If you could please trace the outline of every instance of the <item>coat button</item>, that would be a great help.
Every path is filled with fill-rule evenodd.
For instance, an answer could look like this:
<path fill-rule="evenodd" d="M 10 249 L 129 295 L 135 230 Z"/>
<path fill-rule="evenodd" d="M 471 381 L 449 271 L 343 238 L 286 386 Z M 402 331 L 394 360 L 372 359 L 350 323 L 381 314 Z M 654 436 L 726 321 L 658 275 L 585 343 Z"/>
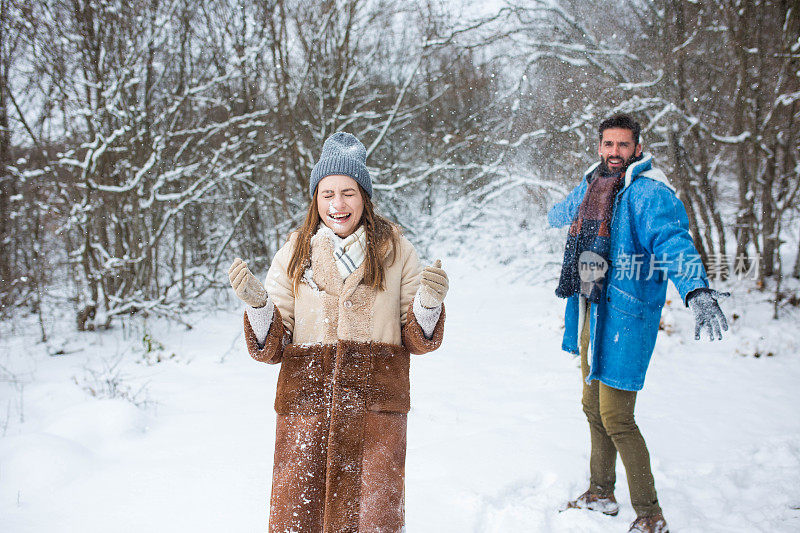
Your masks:
<path fill-rule="evenodd" d="M 344 307 L 348 309 L 352 307 L 352 302 L 348 300 L 343 303 Z"/>

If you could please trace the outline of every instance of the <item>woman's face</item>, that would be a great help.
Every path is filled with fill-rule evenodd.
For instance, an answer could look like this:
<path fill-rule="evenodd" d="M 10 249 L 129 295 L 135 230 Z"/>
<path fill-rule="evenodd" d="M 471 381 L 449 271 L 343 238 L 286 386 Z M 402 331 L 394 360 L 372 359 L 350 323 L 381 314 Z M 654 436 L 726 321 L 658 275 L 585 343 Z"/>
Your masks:
<path fill-rule="evenodd" d="M 322 179 L 317 186 L 317 201 L 320 218 L 338 237 L 346 237 L 353 233 L 359 226 L 363 212 L 364 206 L 359 186 L 352 177 L 341 175 L 329 175 Z"/>

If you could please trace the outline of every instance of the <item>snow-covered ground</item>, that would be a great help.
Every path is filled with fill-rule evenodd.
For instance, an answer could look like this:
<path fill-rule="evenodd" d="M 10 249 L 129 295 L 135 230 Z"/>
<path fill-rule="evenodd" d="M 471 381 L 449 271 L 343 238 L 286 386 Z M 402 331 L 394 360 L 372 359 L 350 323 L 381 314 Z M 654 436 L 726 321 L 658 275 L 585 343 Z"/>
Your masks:
<path fill-rule="evenodd" d="M 232 301 L 230 311 L 192 317 L 193 330 L 161 320 L 133 321 L 105 333 L 72 334 L 72 324 L 49 324 L 53 340 L 40 344 L 34 319 L 0 323 L 0 532 L 253 532 L 266 530 L 274 437 L 273 401 L 278 368 L 255 362 L 246 355 L 241 334 L 241 312 Z M 439 352 L 413 358 L 407 463 L 407 528 L 409 532 L 624 532 L 634 517 L 620 463 L 616 496 L 623 504 L 620 515 L 613 518 L 582 511 L 557 512 L 562 503 L 587 488 L 588 429 L 580 407 L 579 361 L 560 351 L 563 303 L 553 295 L 553 283 L 527 284 L 501 268 L 476 269 L 457 259 L 444 260 L 451 278 L 445 341 Z M 769 296 L 739 285 L 723 306 L 728 316 L 738 315 L 723 342 L 694 342 L 692 314 L 678 303 L 669 305 L 645 387 L 637 400 L 637 419 L 650 448 L 660 501 L 673 532 L 800 532 L 800 310 L 788 306 L 781 321 L 771 322 Z"/>

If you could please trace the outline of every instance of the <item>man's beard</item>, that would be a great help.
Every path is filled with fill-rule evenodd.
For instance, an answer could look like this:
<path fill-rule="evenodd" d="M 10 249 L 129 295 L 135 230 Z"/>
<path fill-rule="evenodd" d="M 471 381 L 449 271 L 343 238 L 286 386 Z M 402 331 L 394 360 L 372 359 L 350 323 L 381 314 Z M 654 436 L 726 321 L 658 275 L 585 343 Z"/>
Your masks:
<path fill-rule="evenodd" d="M 603 158 L 601 155 L 601 160 L 600 171 L 602 175 L 607 176 L 624 173 L 631 163 L 635 161 L 638 157 L 634 154 L 626 160 L 622 160 L 622 164 L 619 170 L 612 170 L 608 165 L 608 159 L 612 158 L 610 156 Z M 621 158 L 615 158 L 618 159 L 623 159 Z"/>

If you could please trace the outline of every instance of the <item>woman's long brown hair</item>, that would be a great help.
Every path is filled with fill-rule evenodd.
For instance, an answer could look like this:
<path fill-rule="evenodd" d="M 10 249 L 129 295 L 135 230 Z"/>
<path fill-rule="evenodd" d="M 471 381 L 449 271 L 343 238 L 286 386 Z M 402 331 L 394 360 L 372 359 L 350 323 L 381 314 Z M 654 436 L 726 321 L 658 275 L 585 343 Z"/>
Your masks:
<path fill-rule="evenodd" d="M 385 267 L 390 265 L 394 260 L 395 252 L 398 242 L 399 228 L 381 216 L 375 213 L 371 200 L 359 184 L 359 189 L 363 202 L 363 211 L 360 223 L 365 227 L 366 240 L 365 269 L 363 281 L 366 285 L 381 291 L 385 286 Z M 288 276 L 292 281 L 294 290 L 297 291 L 306 269 L 310 266 L 311 240 L 321 222 L 318 209 L 317 192 L 315 189 L 304 222 L 298 229 L 298 236 L 288 266 Z M 383 259 L 387 256 L 387 251 L 391 257 L 388 265 L 384 265 Z"/>

